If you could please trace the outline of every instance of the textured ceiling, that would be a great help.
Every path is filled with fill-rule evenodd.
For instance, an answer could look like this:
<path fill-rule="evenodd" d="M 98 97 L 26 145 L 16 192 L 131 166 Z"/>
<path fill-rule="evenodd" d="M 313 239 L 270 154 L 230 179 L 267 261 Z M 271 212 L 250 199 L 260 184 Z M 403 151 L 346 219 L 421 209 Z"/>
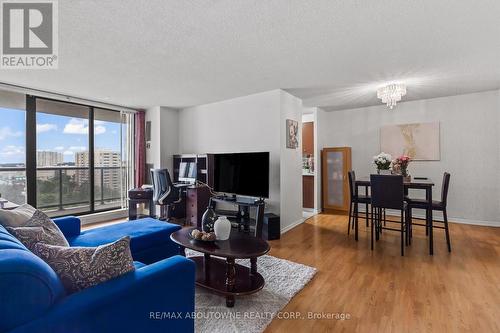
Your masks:
<path fill-rule="evenodd" d="M 377 104 L 375 89 L 386 81 L 404 81 L 408 86 L 407 100 L 427 98 L 500 88 L 500 0 L 446 0 L 367 0 L 363 1 L 301 0 L 212 0 L 208 1 L 150 0 L 74 1 L 59 1 L 59 70 L 0 70 L 0 81 L 134 107 L 162 106 L 181 107 L 207 103 L 279 88 L 285 89 L 303 99 L 306 106 L 323 106 L 327 111 Z"/>

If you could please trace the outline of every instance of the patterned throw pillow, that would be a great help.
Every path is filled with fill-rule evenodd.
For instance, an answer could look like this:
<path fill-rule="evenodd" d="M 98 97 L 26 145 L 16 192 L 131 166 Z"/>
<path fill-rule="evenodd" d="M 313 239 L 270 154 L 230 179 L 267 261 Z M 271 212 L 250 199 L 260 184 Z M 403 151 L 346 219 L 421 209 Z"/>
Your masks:
<path fill-rule="evenodd" d="M 130 237 L 126 236 L 113 243 L 103 245 L 96 247 L 65 247 L 49 245 L 42 243 L 36 243 L 34 253 L 44 260 L 58 275 L 68 293 L 72 293 L 98 284 L 114 278 L 134 270 L 133 260 L 130 249 Z"/>
<path fill-rule="evenodd" d="M 23 205 L 23 210 L 17 213 L 15 208 L 10 216 L 7 214 L 3 214 L 2 219 L 2 224 L 7 230 L 10 233 L 23 243 L 27 248 L 33 252 L 36 243 L 40 242 L 52 245 L 63 246 L 69 246 L 68 242 L 56 224 L 43 212 L 28 205 L 31 209 L 28 208 Z M 18 218 L 23 215 L 26 218 Z"/>

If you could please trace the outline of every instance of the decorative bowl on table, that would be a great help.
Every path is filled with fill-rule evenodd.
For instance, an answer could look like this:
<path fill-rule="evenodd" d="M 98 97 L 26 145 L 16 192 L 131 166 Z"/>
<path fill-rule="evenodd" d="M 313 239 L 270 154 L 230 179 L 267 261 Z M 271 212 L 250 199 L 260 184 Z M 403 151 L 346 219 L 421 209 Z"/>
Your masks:
<path fill-rule="evenodd" d="M 216 236 L 214 232 L 209 232 L 201 231 L 197 229 L 193 229 L 189 234 L 192 239 L 198 241 L 208 242 L 212 242 L 216 241 Z"/>

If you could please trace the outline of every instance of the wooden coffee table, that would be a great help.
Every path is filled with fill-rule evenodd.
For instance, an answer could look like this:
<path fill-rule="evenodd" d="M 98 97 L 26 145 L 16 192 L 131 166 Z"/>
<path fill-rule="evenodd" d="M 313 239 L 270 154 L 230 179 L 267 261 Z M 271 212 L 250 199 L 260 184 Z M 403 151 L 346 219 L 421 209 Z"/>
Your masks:
<path fill-rule="evenodd" d="M 233 307 L 235 302 L 235 296 L 252 294 L 262 289 L 264 285 L 264 278 L 257 271 L 257 257 L 264 255 L 269 251 L 270 247 L 266 241 L 247 234 L 240 233 L 233 230 L 230 239 L 225 241 L 206 242 L 194 240 L 190 237 L 190 233 L 194 228 L 184 228 L 171 234 L 171 240 L 181 246 L 182 252 L 185 256 L 185 248 L 191 249 L 205 254 L 201 256 L 189 257 L 196 263 L 196 284 L 214 292 L 226 296 L 226 307 Z M 249 268 L 235 263 L 235 259 L 250 259 L 251 267 Z"/>

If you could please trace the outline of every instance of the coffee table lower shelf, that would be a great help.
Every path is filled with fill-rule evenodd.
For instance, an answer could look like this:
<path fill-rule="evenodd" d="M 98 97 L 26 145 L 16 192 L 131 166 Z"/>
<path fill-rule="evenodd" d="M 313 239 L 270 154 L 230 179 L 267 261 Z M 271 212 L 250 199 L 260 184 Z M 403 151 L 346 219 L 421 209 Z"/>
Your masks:
<path fill-rule="evenodd" d="M 256 258 L 251 258 L 251 268 L 246 267 L 235 263 L 235 259 L 231 258 L 224 260 L 206 254 L 203 256 L 197 256 L 188 258 L 195 262 L 196 266 L 196 284 L 214 292 L 226 296 L 226 307 L 233 307 L 235 302 L 235 296 L 246 295 L 252 294 L 259 291 L 263 288 L 265 283 L 262 275 L 257 272 Z"/>

